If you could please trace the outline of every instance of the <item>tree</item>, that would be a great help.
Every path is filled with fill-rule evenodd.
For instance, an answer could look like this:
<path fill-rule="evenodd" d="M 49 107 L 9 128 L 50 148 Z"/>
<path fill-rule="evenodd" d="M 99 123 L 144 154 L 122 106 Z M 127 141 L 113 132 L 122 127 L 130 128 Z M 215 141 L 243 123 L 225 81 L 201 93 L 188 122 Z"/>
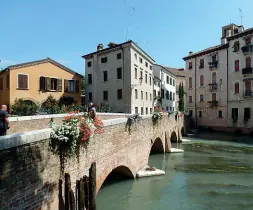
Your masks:
<path fill-rule="evenodd" d="M 81 82 L 81 92 L 84 93 L 85 93 L 86 85 L 85 80 L 85 76 L 84 74 Z"/>
<path fill-rule="evenodd" d="M 179 90 L 179 111 L 184 111 L 184 90 L 183 85 L 180 81 Z"/>

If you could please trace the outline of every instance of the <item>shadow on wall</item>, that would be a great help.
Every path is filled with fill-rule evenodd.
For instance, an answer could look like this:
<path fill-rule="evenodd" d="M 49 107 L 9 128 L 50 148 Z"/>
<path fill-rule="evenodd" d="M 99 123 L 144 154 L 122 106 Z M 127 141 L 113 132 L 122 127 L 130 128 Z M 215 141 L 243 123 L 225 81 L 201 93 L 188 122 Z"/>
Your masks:
<path fill-rule="evenodd" d="M 47 209 L 50 209 L 51 197 L 54 189 L 56 189 L 58 183 L 51 183 L 47 182 L 43 183 L 43 181 L 40 175 L 41 175 L 47 165 L 49 157 L 42 162 L 42 157 L 40 149 L 37 145 L 32 145 L 28 146 L 24 146 L 12 148 L 0 151 L 0 206 L 4 209 L 37 209 L 42 207 L 42 205 L 47 205 Z"/>

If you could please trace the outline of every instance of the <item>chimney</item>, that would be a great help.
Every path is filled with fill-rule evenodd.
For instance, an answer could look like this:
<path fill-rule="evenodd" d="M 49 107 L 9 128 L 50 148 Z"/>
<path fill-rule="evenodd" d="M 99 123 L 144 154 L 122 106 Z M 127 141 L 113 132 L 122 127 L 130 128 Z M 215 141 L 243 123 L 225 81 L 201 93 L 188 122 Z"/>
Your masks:
<path fill-rule="evenodd" d="M 239 33 L 244 31 L 244 28 L 241 24 L 238 28 L 238 31 Z"/>
<path fill-rule="evenodd" d="M 103 44 L 98 44 L 97 47 L 97 51 L 103 50 Z"/>
<path fill-rule="evenodd" d="M 118 44 L 111 42 L 107 45 L 110 49 L 111 47 L 118 46 L 116 45 Z"/>
<path fill-rule="evenodd" d="M 190 51 L 189 54 L 190 55 L 194 52 Z"/>

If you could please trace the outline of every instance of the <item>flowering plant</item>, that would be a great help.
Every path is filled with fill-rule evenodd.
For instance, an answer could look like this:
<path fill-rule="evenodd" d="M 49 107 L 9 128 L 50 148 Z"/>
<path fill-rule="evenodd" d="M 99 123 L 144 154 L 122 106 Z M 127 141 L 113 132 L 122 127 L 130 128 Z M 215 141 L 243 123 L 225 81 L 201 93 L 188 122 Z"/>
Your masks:
<path fill-rule="evenodd" d="M 158 121 L 158 120 L 162 119 L 163 116 L 167 114 L 164 112 L 165 111 L 157 107 L 156 108 L 155 106 L 154 111 L 152 114 L 152 120 L 155 125 Z"/>

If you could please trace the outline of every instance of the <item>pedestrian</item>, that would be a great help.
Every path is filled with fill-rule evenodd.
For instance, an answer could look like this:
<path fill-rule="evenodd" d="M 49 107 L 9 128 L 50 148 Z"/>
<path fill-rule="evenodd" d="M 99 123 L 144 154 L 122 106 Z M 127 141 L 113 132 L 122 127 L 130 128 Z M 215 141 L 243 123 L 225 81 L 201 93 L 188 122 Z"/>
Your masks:
<path fill-rule="evenodd" d="M 50 122 L 49 123 L 50 128 L 53 128 L 55 125 L 54 118 L 51 118 Z"/>
<path fill-rule="evenodd" d="M 7 110 L 7 106 L 5 105 L 1 105 L 0 114 L 0 136 L 5 136 L 7 131 L 10 127 L 9 126 L 8 114 Z"/>
<path fill-rule="evenodd" d="M 90 103 L 89 109 L 88 107 L 90 117 L 94 120 L 94 119 L 96 115 L 96 109 L 93 103 Z"/>

